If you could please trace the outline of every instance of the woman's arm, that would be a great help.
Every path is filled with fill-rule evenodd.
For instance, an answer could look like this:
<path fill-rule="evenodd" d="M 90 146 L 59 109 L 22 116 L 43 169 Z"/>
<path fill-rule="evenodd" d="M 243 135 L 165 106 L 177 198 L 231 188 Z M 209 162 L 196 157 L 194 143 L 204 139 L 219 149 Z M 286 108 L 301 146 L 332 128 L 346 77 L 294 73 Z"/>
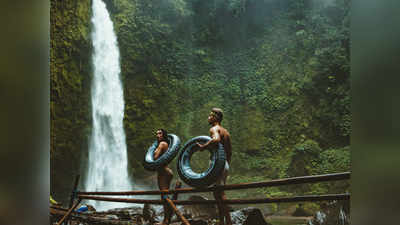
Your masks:
<path fill-rule="evenodd" d="M 157 160 L 168 148 L 168 144 L 166 142 L 162 141 L 163 142 L 160 142 L 157 148 L 154 153 L 154 160 Z"/>

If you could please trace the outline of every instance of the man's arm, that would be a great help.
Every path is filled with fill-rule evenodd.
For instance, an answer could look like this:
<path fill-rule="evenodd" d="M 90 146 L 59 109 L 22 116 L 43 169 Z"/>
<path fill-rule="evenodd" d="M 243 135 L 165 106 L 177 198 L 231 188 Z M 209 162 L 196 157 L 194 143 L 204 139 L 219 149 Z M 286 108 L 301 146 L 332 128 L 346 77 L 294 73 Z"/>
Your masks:
<path fill-rule="evenodd" d="M 165 142 L 160 142 L 157 148 L 154 153 L 154 160 L 157 160 L 168 148 L 168 144 Z"/>
<path fill-rule="evenodd" d="M 207 147 L 210 145 L 213 145 L 220 142 L 221 141 L 221 137 L 218 131 L 218 128 L 216 127 L 212 127 L 210 130 L 210 134 L 212 138 L 211 140 L 204 144 L 203 145 L 198 143 L 197 142 L 198 147 L 199 145 L 200 151 L 202 151 Z"/>

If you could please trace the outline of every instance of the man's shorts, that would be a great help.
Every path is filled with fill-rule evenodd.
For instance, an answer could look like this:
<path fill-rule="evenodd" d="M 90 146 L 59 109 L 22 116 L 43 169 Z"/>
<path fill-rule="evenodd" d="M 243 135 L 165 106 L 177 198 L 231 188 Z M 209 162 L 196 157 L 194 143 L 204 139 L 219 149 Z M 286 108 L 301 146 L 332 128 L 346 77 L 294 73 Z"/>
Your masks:
<path fill-rule="evenodd" d="M 229 169 L 230 169 L 228 161 L 225 161 L 225 166 L 222 174 L 217 180 L 215 184 L 218 185 L 225 185 L 226 183 L 226 182 L 228 175 Z"/>

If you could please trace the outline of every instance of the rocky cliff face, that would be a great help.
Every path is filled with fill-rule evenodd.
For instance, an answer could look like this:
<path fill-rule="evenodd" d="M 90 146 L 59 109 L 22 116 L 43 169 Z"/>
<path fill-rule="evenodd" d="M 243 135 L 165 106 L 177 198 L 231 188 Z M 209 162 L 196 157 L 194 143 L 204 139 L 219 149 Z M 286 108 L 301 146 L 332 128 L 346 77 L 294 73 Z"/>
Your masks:
<path fill-rule="evenodd" d="M 91 68 L 90 57 L 91 53 L 90 30 L 90 17 L 91 13 L 90 0 L 71 1 L 51 0 L 51 9 L 50 13 L 51 31 L 50 29 L 51 40 L 50 45 L 51 49 L 50 68 L 50 89 L 51 141 L 51 190 L 53 193 L 57 190 L 57 199 L 67 199 L 66 193 L 71 192 L 74 175 L 79 174 L 82 153 L 84 155 L 87 148 L 87 136 L 89 132 L 90 108 L 90 74 Z"/>

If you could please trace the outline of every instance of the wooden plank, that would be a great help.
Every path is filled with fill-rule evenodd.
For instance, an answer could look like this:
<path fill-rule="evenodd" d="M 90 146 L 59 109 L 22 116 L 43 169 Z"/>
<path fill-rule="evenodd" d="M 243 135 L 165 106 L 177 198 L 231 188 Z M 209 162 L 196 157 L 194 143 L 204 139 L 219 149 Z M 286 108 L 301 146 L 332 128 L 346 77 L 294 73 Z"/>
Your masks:
<path fill-rule="evenodd" d="M 68 217 L 79 204 L 81 201 L 81 199 L 79 199 L 68 211 L 64 216 L 57 224 L 57 225 L 61 225 Z"/>
<path fill-rule="evenodd" d="M 157 200 L 139 199 L 121 198 L 103 197 L 94 196 L 88 195 L 78 195 L 79 198 L 84 199 L 88 199 L 101 201 L 118 202 L 134 203 L 143 204 L 160 204 L 158 205 L 165 203 L 161 200 Z"/>
<path fill-rule="evenodd" d="M 328 195 L 324 195 L 302 196 L 286 197 L 282 198 L 276 198 L 254 199 L 236 199 L 222 201 L 225 203 L 228 204 L 255 204 L 270 203 L 291 202 L 315 201 L 344 200 L 349 200 L 350 198 L 350 194 L 326 194 Z"/>
<path fill-rule="evenodd" d="M 70 199 L 69 206 L 67 207 L 71 208 L 73 204 L 73 203 L 75 200 L 77 193 L 77 188 L 79 183 L 80 175 L 78 175 L 80 174 L 76 175 L 72 191 L 70 197 Z M 68 222 L 68 220 L 66 220 L 65 223 L 66 225 Z"/>
<path fill-rule="evenodd" d="M 289 202 L 313 201 L 336 200 L 350 200 L 350 194 L 346 193 L 344 194 L 331 194 L 321 195 L 299 196 L 290 197 L 274 198 L 270 198 L 248 199 L 238 199 L 224 200 L 223 203 L 228 204 L 255 204 L 266 203 Z M 103 201 L 117 202 L 136 203 L 142 204 L 146 203 L 151 204 L 156 204 L 160 205 L 164 203 L 164 201 L 160 200 L 135 199 L 123 198 L 99 197 L 97 196 L 83 195 L 78 196 L 83 199 L 87 199 Z M 218 202 L 215 200 L 172 200 L 173 203 L 177 205 L 207 204 L 215 204 Z"/>
<path fill-rule="evenodd" d="M 173 201 L 167 198 L 165 199 L 169 205 L 174 211 L 178 218 L 186 225 L 190 225 L 190 224 L 186 218 L 182 215 L 174 204 Z"/>
<path fill-rule="evenodd" d="M 75 200 L 77 192 L 77 187 L 79 183 L 80 175 L 76 175 L 72 191 L 70 196 L 70 200 L 68 208 L 71 208 L 73 204 L 74 199 Z"/>
<path fill-rule="evenodd" d="M 175 190 L 163 191 L 156 190 L 148 191 L 136 191 L 114 192 L 78 192 L 79 195 L 158 195 L 163 194 L 186 193 L 211 192 L 218 190 L 236 190 L 254 188 L 269 187 L 287 185 L 299 184 L 320 182 L 333 181 L 349 179 L 351 172 L 342 172 L 344 173 L 339 173 L 320 175 L 297 177 L 281 179 L 259 182 L 246 183 L 223 185 L 219 186 L 215 186 L 203 188 L 176 188 Z"/>
<path fill-rule="evenodd" d="M 182 184 L 178 179 L 175 184 L 175 190 L 181 188 Z M 173 195 L 172 200 L 177 200 L 178 198 L 178 196 L 179 192 L 175 192 Z"/>

